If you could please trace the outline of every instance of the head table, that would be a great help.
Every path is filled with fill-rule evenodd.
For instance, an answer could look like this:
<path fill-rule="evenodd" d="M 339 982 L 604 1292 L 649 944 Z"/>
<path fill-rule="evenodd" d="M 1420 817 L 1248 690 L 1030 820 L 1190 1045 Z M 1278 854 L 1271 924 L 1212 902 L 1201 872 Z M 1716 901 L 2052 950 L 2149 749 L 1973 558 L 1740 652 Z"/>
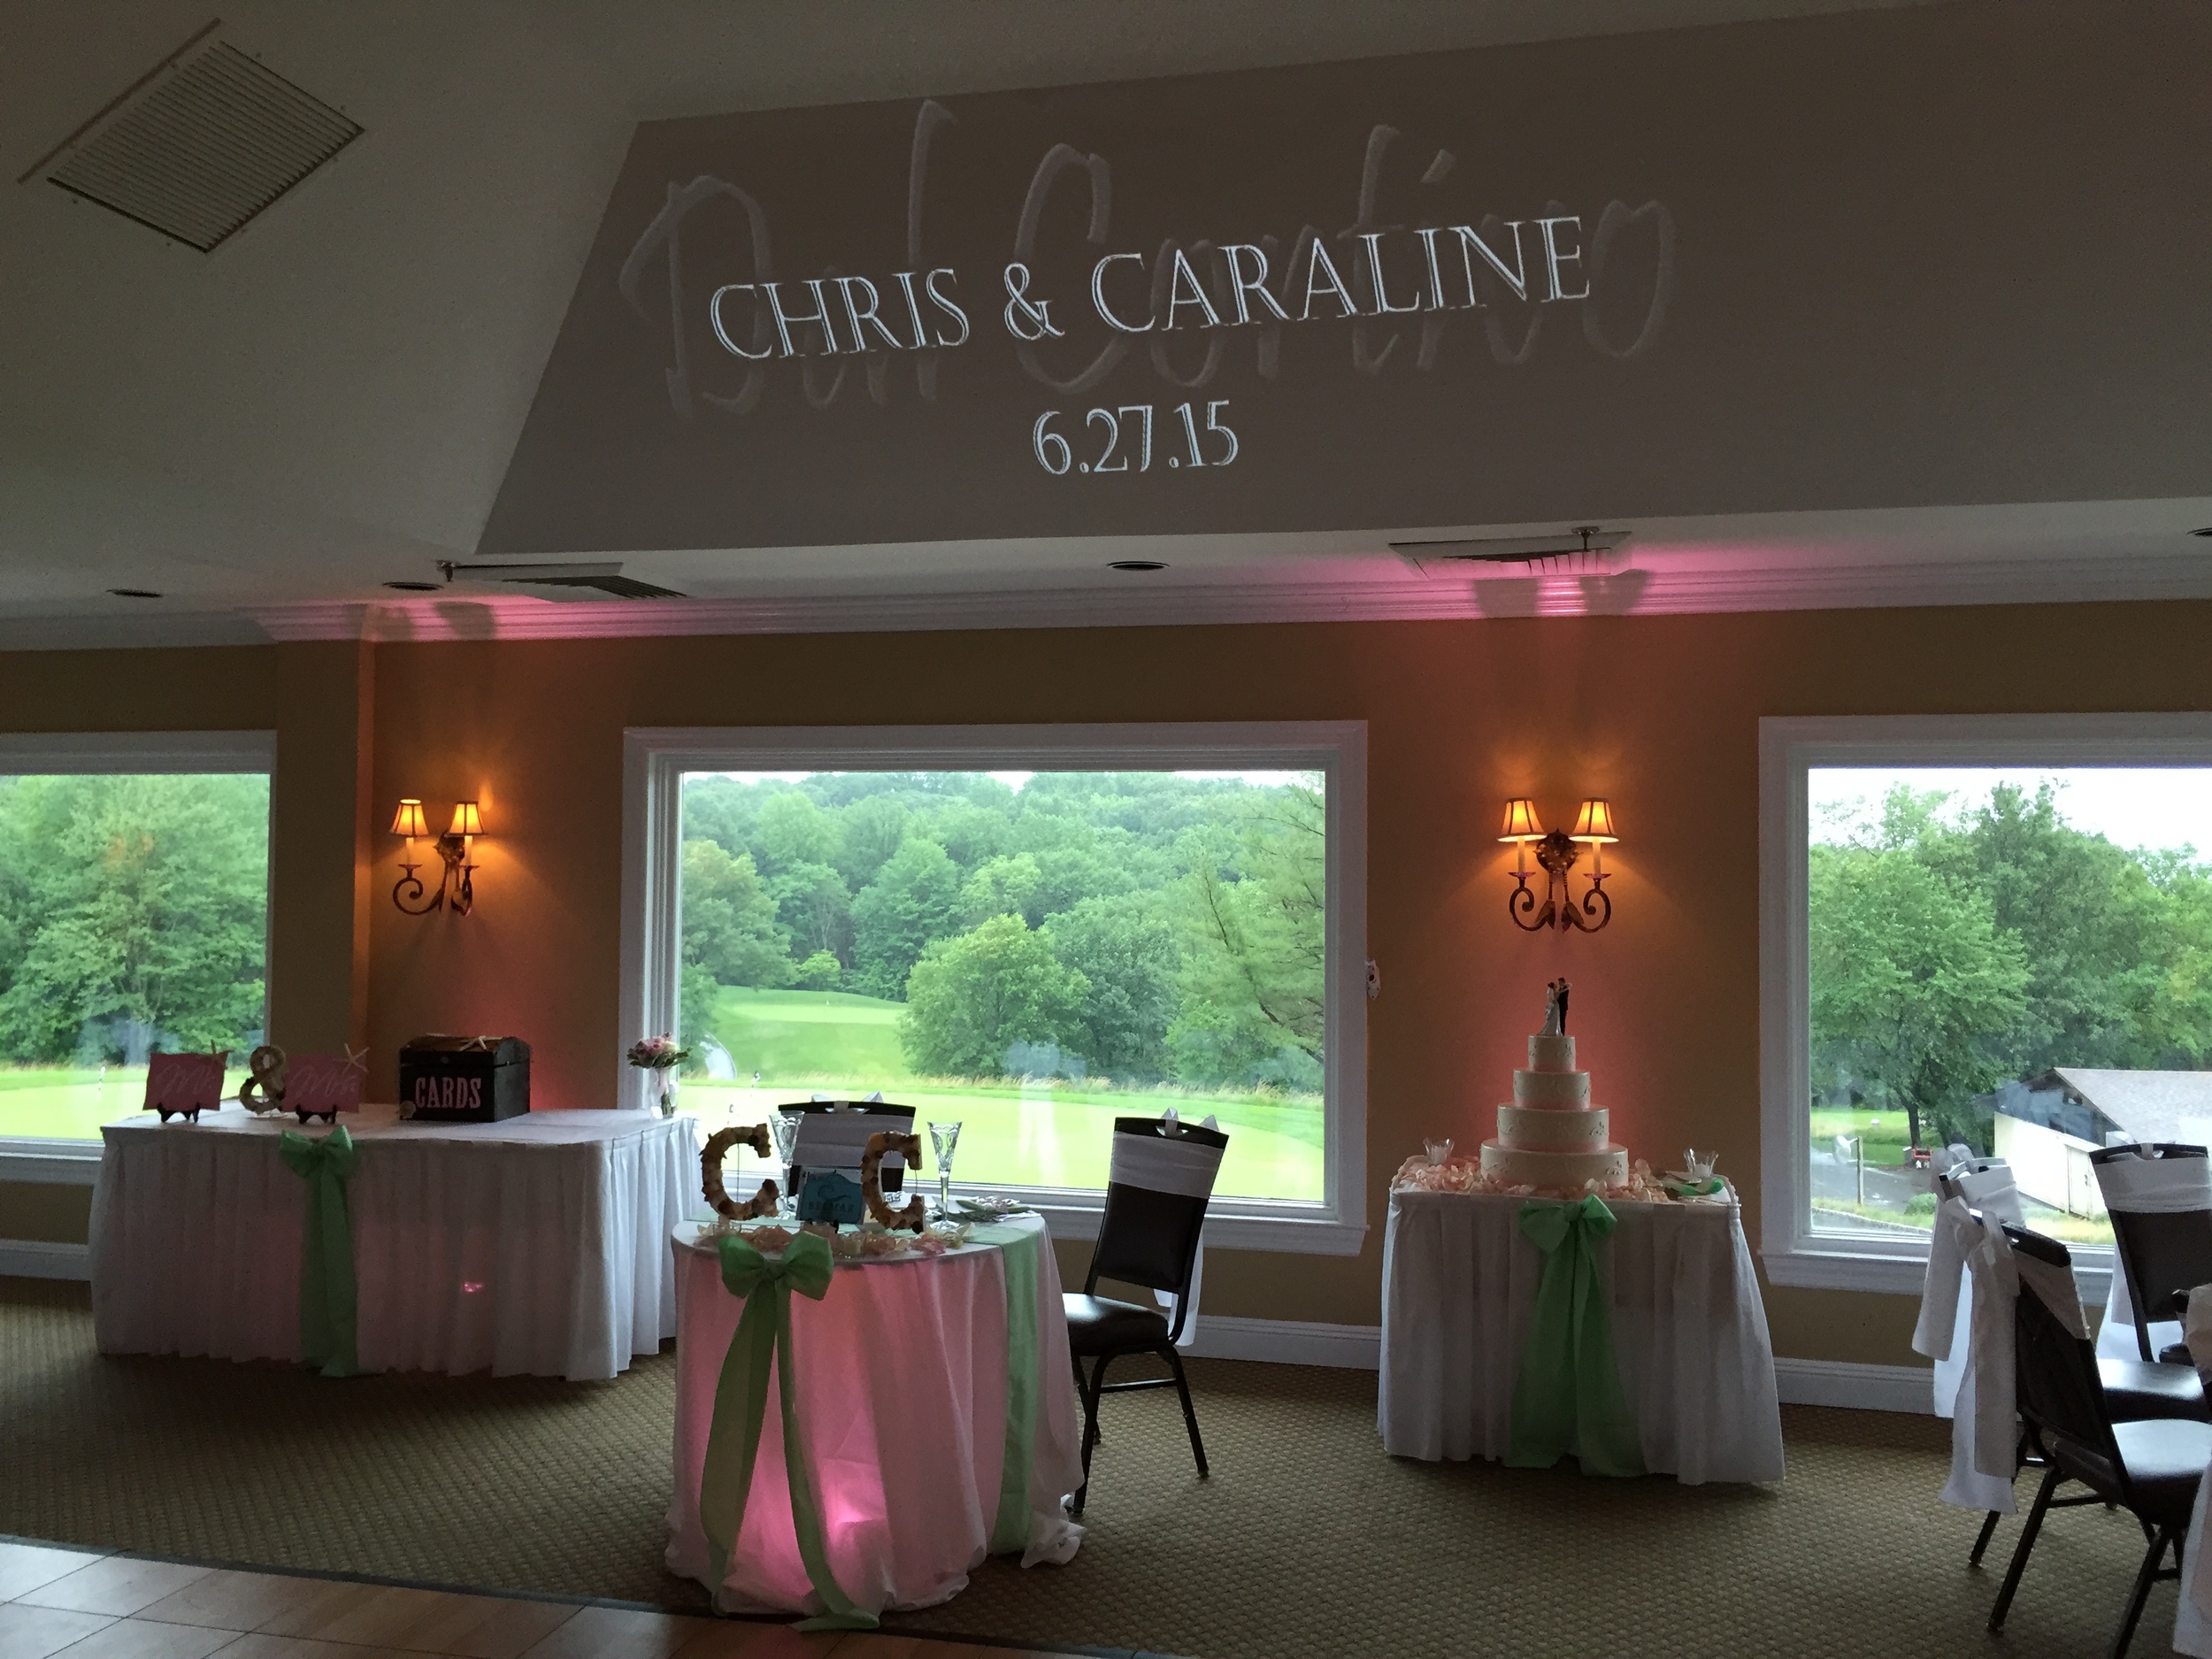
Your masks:
<path fill-rule="evenodd" d="M 1737 1203 L 1606 1201 L 1610 1233 L 1593 1239 L 1594 1289 L 1609 1319 L 1609 1365 L 1627 1466 L 1603 1472 L 1667 1471 L 1684 1481 L 1773 1482 L 1784 1475 L 1784 1456 L 1771 1343 Z M 1532 1403 L 1525 1379 L 1548 1255 L 1525 1225 L 1525 1213 L 1552 1200 L 1399 1187 L 1391 1194 L 1385 1247 L 1379 1423 L 1386 1451 L 1417 1458 L 1551 1460 L 1515 1456 L 1517 1393 L 1525 1414 Z M 1549 1393 L 1558 1372 L 1533 1371 Z"/>
<path fill-rule="evenodd" d="M 367 1106 L 341 1118 L 357 1150 L 344 1193 L 357 1297 L 358 1368 L 610 1379 L 675 1332 L 675 1308 L 665 1242 L 671 1225 L 696 1212 L 697 1140 L 693 1120 L 632 1110 L 544 1110 L 484 1125 L 433 1125 L 400 1119 L 397 1107 Z M 297 1121 L 229 1109 L 164 1125 L 147 1113 L 105 1126 L 91 1228 L 94 1313 L 100 1351 L 297 1361 L 303 1357 L 303 1261 L 311 1182 L 283 1158 L 280 1141 Z M 303 1132 L 316 1144 L 333 1132 L 319 1121 Z"/>
<path fill-rule="evenodd" d="M 973 1230 L 971 1243 L 941 1255 L 824 1264 L 813 1288 L 788 1295 L 789 1379 L 780 1377 L 783 1352 L 749 1378 L 732 1351 L 747 1304 L 726 1283 L 719 1240 L 692 1225 L 672 1230 L 680 1333 L 667 1566 L 706 1586 L 720 1611 L 837 1614 L 836 1597 L 854 1610 L 842 1623 L 865 1625 L 880 1611 L 934 1606 L 957 1594 L 987 1553 L 1018 1555 L 1024 1565 L 1071 1560 L 1083 1535 L 1062 1505 L 1081 1482 L 1078 1415 L 1057 1268 L 1042 1217 L 1022 1214 Z M 808 1489 L 795 1506 L 780 1400 L 788 1381 Z M 751 1480 L 734 1491 L 745 1423 L 758 1423 Z M 818 1536 L 817 1572 L 805 1561 L 802 1532 Z M 735 1537 L 715 1541 L 709 1533 L 740 1514 Z M 748 1258 L 776 1269 L 784 1252 Z"/>

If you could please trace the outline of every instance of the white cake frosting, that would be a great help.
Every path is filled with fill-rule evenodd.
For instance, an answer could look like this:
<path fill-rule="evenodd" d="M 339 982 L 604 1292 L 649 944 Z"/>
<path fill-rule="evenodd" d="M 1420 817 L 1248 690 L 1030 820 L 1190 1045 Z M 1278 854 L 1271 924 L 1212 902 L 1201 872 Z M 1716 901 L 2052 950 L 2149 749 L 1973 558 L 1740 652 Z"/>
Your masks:
<path fill-rule="evenodd" d="M 1626 1150 L 1609 1141 L 1609 1113 L 1591 1105 L 1589 1073 L 1576 1069 L 1574 1038 L 1549 1028 L 1528 1038 L 1529 1068 L 1513 1072 L 1514 1102 L 1497 1108 L 1498 1137 L 1483 1142 L 1480 1156 L 1483 1171 L 1511 1185 L 1546 1189 L 1578 1189 L 1593 1179 L 1606 1183 L 1624 1182 L 1628 1175 Z M 1564 981 L 1553 986 L 1553 1004 L 1548 1010 L 1548 1027 L 1564 1024 Z"/>

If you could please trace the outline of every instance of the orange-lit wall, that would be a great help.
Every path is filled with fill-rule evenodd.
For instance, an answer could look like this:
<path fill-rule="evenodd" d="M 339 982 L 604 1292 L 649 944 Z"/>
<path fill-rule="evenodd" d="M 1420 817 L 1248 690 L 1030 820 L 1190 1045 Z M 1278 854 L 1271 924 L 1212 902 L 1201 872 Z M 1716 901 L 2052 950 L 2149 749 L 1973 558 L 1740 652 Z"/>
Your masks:
<path fill-rule="evenodd" d="M 1687 1144 L 1717 1146 L 1746 1194 L 1755 1243 L 1758 1189 L 1756 720 L 1769 714 L 2212 709 L 2211 603 L 1440 623 L 541 642 L 273 647 L 260 652 L 0 657 L 0 690 L 38 683 L 43 702 L 0 702 L 8 726 L 105 726 L 280 723 L 273 1028 L 365 1029 L 380 1092 L 393 1087 L 396 1045 L 421 1029 L 509 1030 L 531 1041 L 540 1105 L 597 1105 L 611 1099 L 626 1033 L 617 1026 L 622 729 L 627 726 L 1364 718 L 1370 732 L 1369 950 L 1384 966 L 1386 994 L 1370 1007 L 1370 1247 L 1355 1259 L 1212 1252 L 1207 1306 L 1221 1314 L 1374 1324 L 1385 1180 L 1425 1133 L 1480 1139 L 1552 974 L 1571 975 L 1584 1055 L 1620 1138 L 1659 1164 Z M 1502 800 L 1525 793 L 1555 821 L 1586 794 L 1612 799 L 1624 839 L 1609 858 L 1617 919 L 1599 937 L 1522 934 L 1503 915 L 1511 853 L 1493 840 Z M 397 872 L 381 830 L 401 794 L 423 795 L 435 816 L 469 795 L 486 803 L 478 907 L 472 918 L 403 918 L 382 897 Z M 1770 1289 L 1778 1351 L 1807 1357 L 1905 1363 L 1912 1303 L 1901 1297 Z M 221 694 L 186 712 L 164 689 L 183 664 Z M 334 809 L 351 775 L 362 785 L 350 818 Z M 0 1187 L 0 1237 L 18 1212 Z M 303 695 L 279 700 L 273 673 Z"/>

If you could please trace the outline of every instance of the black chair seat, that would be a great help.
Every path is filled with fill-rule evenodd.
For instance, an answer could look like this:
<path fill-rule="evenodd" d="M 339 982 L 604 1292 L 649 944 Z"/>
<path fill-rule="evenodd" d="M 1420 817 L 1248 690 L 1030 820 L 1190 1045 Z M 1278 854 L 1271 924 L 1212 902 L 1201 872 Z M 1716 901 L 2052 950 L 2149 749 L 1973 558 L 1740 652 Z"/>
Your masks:
<path fill-rule="evenodd" d="M 2113 1425 L 2114 1439 L 2124 1462 L 2136 1511 L 2154 1526 L 2185 1529 L 2191 1517 L 2200 1481 L 2212 1458 L 2212 1424 L 2170 1419 L 2150 1419 Z M 2052 1458 L 2067 1475 L 2101 1488 L 2109 1484 L 2109 1471 L 2085 1463 L 2076 1448 L 2062 1440 L 2052 1443 Z"/>
<path fill-rule="evenodd" d="M 2116 1421 L 2207 1417 L 2208 1408 L 2202 1384 L 2193 1366 L 2100 1357 L 2098 1367 L 2110 1415 Z"/>
<path fill-rule="evenodd" d="M 1085 1294 L 1063 1293 L 1071 1354 L 1084 1356 L 1168 1346 L 1169 1326 L 1164 1312 L 1119 1301 Z"/>
<path fill-rule="evenodd" d="M 2170 1344 L 2161 1349 L 2157 1357 L 2160 1363 L 2193 1367 L 2193 1357 L 2185 1341 Z"/>

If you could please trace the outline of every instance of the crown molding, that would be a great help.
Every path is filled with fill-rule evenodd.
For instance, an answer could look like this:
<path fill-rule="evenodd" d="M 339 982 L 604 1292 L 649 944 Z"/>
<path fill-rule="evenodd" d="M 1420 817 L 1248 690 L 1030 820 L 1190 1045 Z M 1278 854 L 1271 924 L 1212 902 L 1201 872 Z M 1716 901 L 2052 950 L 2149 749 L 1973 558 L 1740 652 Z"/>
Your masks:
<path fill-rule="evenodd" d="M 860 594 L 556 603 L 502 595 L 367 602 L 311 602 L 119 619 L 111 614 L 0 618 L 0 650 L 134 649 L 357 640 L 384 643 L 1080 627 L 1486 619 L 1585 615 L 1647 616 L 1806 610 L 2173 600 L 2212 597 L 2212 547 L 2204 553 L 2120 557 L 2088 556 L 1696 568 L 1632 566 L 1609 574 L 1471 577 L 1457 571 L 1418 578 L 1396 566 L 1371 580 L 1132 583 L 1125 587 L 927 594 Z"/>
<path fill-rule="evenodd" d="M 1822 609 L 2212 598 L 2212 549 L 2207 553 L 2123 560 L 2091 557 L 1694 570 L 1630 568 L 1612 574 L 1471 578 L 1457 572 L 1420 579 L 1392 572 L 1388 580 L 1221 583 L 984 593 L 818 595 L 594 603 L 552 603 L 506 596 L 392 603 L 299 605 L 262 612 L 257 619 L 271 639 L 365 639 L 382 642 L 1289 623 L 1472 619 L 1579 615 L 1662 615 Z"/>

